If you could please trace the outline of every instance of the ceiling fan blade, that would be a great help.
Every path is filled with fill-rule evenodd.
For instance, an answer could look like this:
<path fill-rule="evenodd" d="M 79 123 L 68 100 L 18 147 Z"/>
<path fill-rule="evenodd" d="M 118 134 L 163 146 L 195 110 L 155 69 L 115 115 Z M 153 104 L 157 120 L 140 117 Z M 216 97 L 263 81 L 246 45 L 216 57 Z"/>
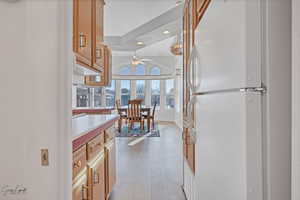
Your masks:
<path fill-rule="evenodd" d="M 152 61 L 152 59 L 141 59 L 139 60 L 147 62 Z"/>

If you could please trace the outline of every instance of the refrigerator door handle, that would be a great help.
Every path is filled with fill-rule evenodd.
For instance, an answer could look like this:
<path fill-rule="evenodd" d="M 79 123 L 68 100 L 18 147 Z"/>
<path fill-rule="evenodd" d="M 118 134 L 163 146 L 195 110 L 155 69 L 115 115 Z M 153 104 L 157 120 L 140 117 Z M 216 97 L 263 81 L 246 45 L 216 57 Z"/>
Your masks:
<path fill-rule="evenodd" d="M 254 87 L 238 88 L 234 88 L 221 90 L 217 90 L 202 92 L 195 92 L 191 95 L 193 96 L 197 96 L 213 94 L 224 93 L 240 92 L 247 93 L 251 92 L 252 93 L 258 93 L 262 95 L 266 93 L 267 92 L 267 88 L 264 86 L 260 86 L 262 87 Z"/>
<path fill-rule="evenodd" d="M 195 46 L 192 50 L 191 53 L 188 63 L 187 74 L 187 80 L 188 88 L 192 91 L 190 92 L 194 93 L 200 89 L 201 78 L 200 73 L 198 75 L 196 70 L 199 70 L 197 71 L 201 72 L 201 66 L 199 52 Z M 196 80 L 196 76 L 197 77 L 199 81 L 197 84 Z"/>

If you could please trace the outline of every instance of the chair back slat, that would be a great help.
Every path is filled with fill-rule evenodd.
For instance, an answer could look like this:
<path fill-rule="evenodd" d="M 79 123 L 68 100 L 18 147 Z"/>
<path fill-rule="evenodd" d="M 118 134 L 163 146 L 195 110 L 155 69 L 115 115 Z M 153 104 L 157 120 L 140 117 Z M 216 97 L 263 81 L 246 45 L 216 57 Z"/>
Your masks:
<path fill-rule="evenodd" d="M 121 116 L 122 113 L 120 109 L 121 107 L 120 100 L 116 100 L 116 107 L 119 115 L 120 114 Z"/>
<path fill-rule="evenodd" d="M 128 117 L 133 120 L 137 120 L 140 119 L 141 115 L 141 101 L 137 100 L 129 100 L 128 105 Z"/>

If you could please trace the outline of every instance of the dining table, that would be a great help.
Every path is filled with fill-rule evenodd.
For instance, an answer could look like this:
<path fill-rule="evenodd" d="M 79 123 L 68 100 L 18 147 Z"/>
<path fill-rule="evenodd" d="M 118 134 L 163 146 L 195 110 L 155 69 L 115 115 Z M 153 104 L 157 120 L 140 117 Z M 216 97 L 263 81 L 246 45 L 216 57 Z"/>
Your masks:
<path fill-rule="evenodd" d="M 143 116 L 146 116 L 147 124 L 147 132 L 150 132 L 150 126 L 151 118 L 150 120 L 151 111 L 151 107 L 147 107 L 143 106 L 142 108 L 141 106 L 141 112 Z M 129 107 L 125 106 L 127 107 L 123 106 L 122 107 L 118 109 L 119 113 L 123 113 L 127 114 L 128 108 Z"/>

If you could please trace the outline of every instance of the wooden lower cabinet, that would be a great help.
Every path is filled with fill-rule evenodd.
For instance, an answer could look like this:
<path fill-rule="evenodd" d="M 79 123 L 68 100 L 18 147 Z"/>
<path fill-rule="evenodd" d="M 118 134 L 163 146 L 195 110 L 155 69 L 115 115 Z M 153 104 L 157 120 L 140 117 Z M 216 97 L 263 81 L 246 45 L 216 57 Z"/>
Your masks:
<path fill-rule="evenodd" d="M 89 200 L 104 200 L 106 199 L 105 186 L 105 162 L 104 151 L 96 160 L 94 163 L 89 166 L 88 171 L 88 184 L 90 189 L 89 194 Z"/>
<path fill-rule="evenodd" d="M 111 193 L 116 182 L 116 148 L 115 139 L 111 139 L 113 140 L 109 141 L 105 148 L 106 154 L 106 195 L 107 199 L 108 199 Z"/>
<path fill-rule="evenodd" d="M 86 174 L 85 174 L 80 177 L 76 178 L 76 180 L 73 184 L 73 194 L 72 192 L 73 198 L 71 199 L 76 200 L 89 200 L 89 189 L 87 185 L 87 178 Z"/>
<path fill-rule="evenodd" d="M 73 200 L 108 200 L 111 193 L 116 182 L 116 152 L 115 133 L 114 135 L 115 127 L 108 127 L 107 129 L 101 132 L 82 146 L 77 150 L 73 152 Z"/>

